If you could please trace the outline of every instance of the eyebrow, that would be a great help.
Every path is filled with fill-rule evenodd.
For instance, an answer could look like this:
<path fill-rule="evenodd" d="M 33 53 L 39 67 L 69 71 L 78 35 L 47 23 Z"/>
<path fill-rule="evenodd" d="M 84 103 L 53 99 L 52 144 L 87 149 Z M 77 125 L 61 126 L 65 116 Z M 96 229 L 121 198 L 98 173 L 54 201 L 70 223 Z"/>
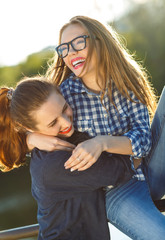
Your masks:
<path fill-rule="evenodd" d="M 63 113 L 65 111 L 68 106 L 67 102 L 66 101 L 63 107 L 62 112 Z M 50 127 L 55 123 L 57 118 L 54 119 L 54 120 L 50 122 L 47 126 Z"/>
<path fill-rule="evenodd" d="M 84 36 L 85 35 L 89 35 L 85 33 L 84 34 L 82 33 L 83 34 L 79 35 L 71 40 L 71 41 L 60 43 L 61 44 L 57 46 L 57 47 L 64 44 L 69 44 L 74 40 L 77 38 Z"/>

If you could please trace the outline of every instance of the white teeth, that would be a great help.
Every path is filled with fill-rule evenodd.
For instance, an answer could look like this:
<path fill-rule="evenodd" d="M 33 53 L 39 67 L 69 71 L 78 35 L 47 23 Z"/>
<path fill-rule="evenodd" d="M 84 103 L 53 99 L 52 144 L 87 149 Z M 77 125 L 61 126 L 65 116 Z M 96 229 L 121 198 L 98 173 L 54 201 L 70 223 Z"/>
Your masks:
<path fill-rule="evenodd" d="M 71 64 L 73 64 L 73 66 L 77 65 L 83 62 L 85 62 L 85 60 L 83 59 L 75 61 Z"/>

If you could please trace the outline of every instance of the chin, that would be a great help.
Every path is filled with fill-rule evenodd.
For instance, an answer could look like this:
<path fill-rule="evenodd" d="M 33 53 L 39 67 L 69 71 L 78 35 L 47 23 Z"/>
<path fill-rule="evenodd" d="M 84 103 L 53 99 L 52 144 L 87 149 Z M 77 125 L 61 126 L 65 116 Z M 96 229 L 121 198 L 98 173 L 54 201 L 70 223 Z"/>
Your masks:
<path fill-rule="evenodd" d="M 74 128 L 72 128 L 72 130 L 68 133 L 64 136 L 66 137 L 70 137 L 74 132 Z"/>

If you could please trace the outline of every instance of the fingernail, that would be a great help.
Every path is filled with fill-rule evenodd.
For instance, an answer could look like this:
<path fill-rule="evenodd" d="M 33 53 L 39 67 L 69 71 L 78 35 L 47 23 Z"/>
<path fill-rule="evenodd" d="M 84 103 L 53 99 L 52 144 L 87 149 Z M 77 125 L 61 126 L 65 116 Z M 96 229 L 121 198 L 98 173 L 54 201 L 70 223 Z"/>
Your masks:
<path fill-rule="evenodd" d="M 75 170 L 72 168 L 69 170 L 72 172 Z"/>

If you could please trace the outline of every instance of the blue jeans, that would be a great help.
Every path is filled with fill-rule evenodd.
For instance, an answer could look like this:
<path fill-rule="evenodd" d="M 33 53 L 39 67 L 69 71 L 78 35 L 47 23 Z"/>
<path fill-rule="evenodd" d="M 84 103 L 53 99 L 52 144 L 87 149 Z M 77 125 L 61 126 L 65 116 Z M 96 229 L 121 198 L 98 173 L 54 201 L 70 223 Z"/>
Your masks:
<path fill-rule="evenodd" d="M 109 221 L 121 231 L 131 238 L 135 240 L 165 240 L 165 217 L 155 206 L 152 199 L 160 199 L 165 193 L 165 89 L 164 87 L 158 106 L 157 110 L 155 114 L 151 128 L 152 128 L 153 144 L 152 149 L 149 155 L 145 160 L 143 165 L 146 176 L 146 181 L 139 181 L 134 178 L 129 181 L 125 184 L 113 189 L 106 192 L 106 203 L 107 217 Z"/>

